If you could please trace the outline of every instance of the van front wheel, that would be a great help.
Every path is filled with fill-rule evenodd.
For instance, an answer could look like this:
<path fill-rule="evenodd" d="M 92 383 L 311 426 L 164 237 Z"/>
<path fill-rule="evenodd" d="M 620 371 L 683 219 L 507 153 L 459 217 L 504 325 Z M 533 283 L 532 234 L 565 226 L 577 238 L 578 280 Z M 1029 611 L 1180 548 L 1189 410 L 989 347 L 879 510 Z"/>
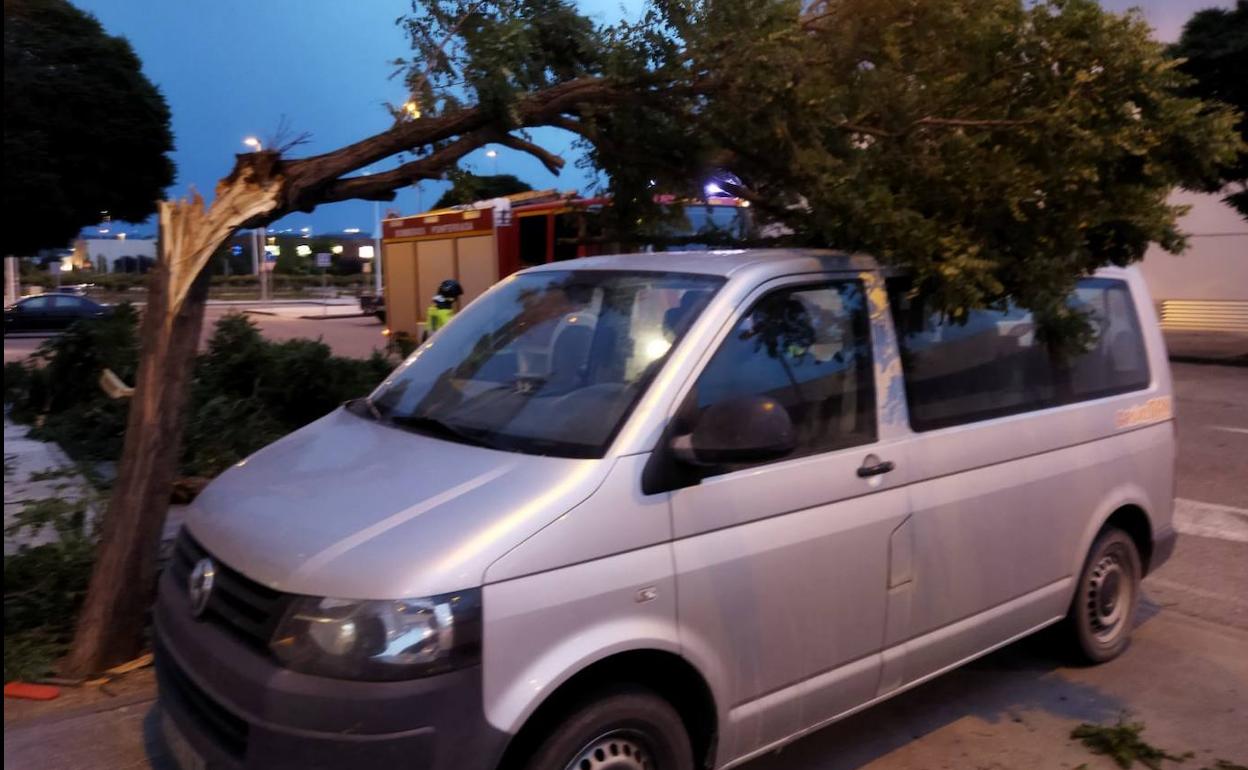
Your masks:
<path fill-rule="evenodd" d="M 603 691 L 567 711 L 564 717 L 541 743 L 526 765 L 527 770 L 693 770 L 693 754 L 689 738 L 679 715 L 666 700 L 645 689 L 630 687 Z"/>
<path fill-rule="evenodd" d="M 1076 594 L 1066 621 L 1075 652 L 1084 660 L 1091 663 L 1102 663 L 1117 657 L 1127 646 L 1133 626 L 1142 572 L 1141 560 L 1136 545 L 1130 536 L 1120 529 L 1109 527 L 1102 531 L 1093 544 L 1080 576 Z"/>

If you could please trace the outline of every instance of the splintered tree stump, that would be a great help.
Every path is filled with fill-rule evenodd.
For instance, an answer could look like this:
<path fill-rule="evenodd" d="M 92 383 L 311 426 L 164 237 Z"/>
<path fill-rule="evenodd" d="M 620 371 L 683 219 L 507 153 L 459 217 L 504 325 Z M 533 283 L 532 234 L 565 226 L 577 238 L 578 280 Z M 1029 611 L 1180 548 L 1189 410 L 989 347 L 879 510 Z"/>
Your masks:
<path fill-rule="evenodd" d="M 255 182 L 251 173 L 233 175 L 218 187 L 216 200 L 206 211 L 199 195 L 188 201 L 160 203 L 160 247 L 140 328 L 141 352 L 117 480 L 103 520 L 96 560 L 70 652 L 61 669 L 65 675 L 86 676 L 135 657 L 142 647 L 146 614 L 154 591 L 157 553 L 180 456 L 185 407 L 208 295 L 209 276 L 205 268 L 212 253 L 245 221 L 275 208 L 279 181 Z"/>

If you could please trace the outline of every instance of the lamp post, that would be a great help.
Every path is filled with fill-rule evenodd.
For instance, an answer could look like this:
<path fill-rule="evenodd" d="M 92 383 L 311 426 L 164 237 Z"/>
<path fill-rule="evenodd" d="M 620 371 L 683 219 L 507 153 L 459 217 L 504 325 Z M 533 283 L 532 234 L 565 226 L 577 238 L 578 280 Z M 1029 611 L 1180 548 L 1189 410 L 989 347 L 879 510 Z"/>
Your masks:
<path fill-rule="evenodd" d="M 373 202 L 374 233 L 373 242 L 374 256 L 373 267 L 375 296 L 379 297 L 383 296 L 382 259 L 382 227 L 380 213 L 380 205 L 378 201 Z"/>
<path fill-rule="evenodd" d="M 266 267 L 267 256 L 265 248 L 267 240 L 267 231 L 265 227 L 259 227 L 253 231 L 254 245 L 253 256 L 253 266 L 256 271 L 259 282 L 261 302 L 269 299 L 268 271 Z M 255 152 L 260 152 L 264 149 L 261 142 L 256 136 L 247 136 L 241 141 Z"/>
<path fill-rule="evenodd" d="M 373 245 L 371 249 L 373 254 L 372 263 L 375 296 L 380 298 L 383 294 L 382 255 L 382 228 L 379 201 L 373 201 Z M 414 102 L 410 101 L 403 106 L 411 118 L 418 118 L 420 113 Z M 362 175 L 371 175 L 373 171 L 372 167 L 362 171 Z"/>
<path fill-rule="evenodd" d="M 486 156 L 491 159 L 492 165 L 492 174 L 496 176 L 497 174 L 497 157 L 498 153 L 494 149 L 490 149 L 486 151 Z"/>

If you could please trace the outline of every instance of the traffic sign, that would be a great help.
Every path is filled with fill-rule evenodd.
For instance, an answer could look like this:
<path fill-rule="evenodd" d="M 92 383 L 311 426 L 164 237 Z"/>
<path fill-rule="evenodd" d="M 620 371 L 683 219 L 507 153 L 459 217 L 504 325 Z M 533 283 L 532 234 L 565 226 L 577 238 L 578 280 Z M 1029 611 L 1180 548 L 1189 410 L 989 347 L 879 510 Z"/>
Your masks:
<path fill-rule="evenodd" d="M 331 253 L 316 253 L 316 266 L 319 268 L 328 268 L 331 264 Z"/>

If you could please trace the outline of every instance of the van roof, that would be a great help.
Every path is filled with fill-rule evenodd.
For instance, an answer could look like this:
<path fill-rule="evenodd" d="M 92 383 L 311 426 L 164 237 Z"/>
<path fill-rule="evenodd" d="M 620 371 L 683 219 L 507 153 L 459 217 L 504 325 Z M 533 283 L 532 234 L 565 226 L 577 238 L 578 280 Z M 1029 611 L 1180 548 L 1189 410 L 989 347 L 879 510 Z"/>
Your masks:
<path fill-rule="evenodd" d="M 556 262 L 529 268 L 523 272 L 558 270 L 615 270 L 658 271 L 728 276 L 753 268 L 776 274 L 874 270 L 879 264 L 869 256 L 825 249 L 791 249 L 749 249 L 694 251 L 677 251 L 608 255 Z"/>

